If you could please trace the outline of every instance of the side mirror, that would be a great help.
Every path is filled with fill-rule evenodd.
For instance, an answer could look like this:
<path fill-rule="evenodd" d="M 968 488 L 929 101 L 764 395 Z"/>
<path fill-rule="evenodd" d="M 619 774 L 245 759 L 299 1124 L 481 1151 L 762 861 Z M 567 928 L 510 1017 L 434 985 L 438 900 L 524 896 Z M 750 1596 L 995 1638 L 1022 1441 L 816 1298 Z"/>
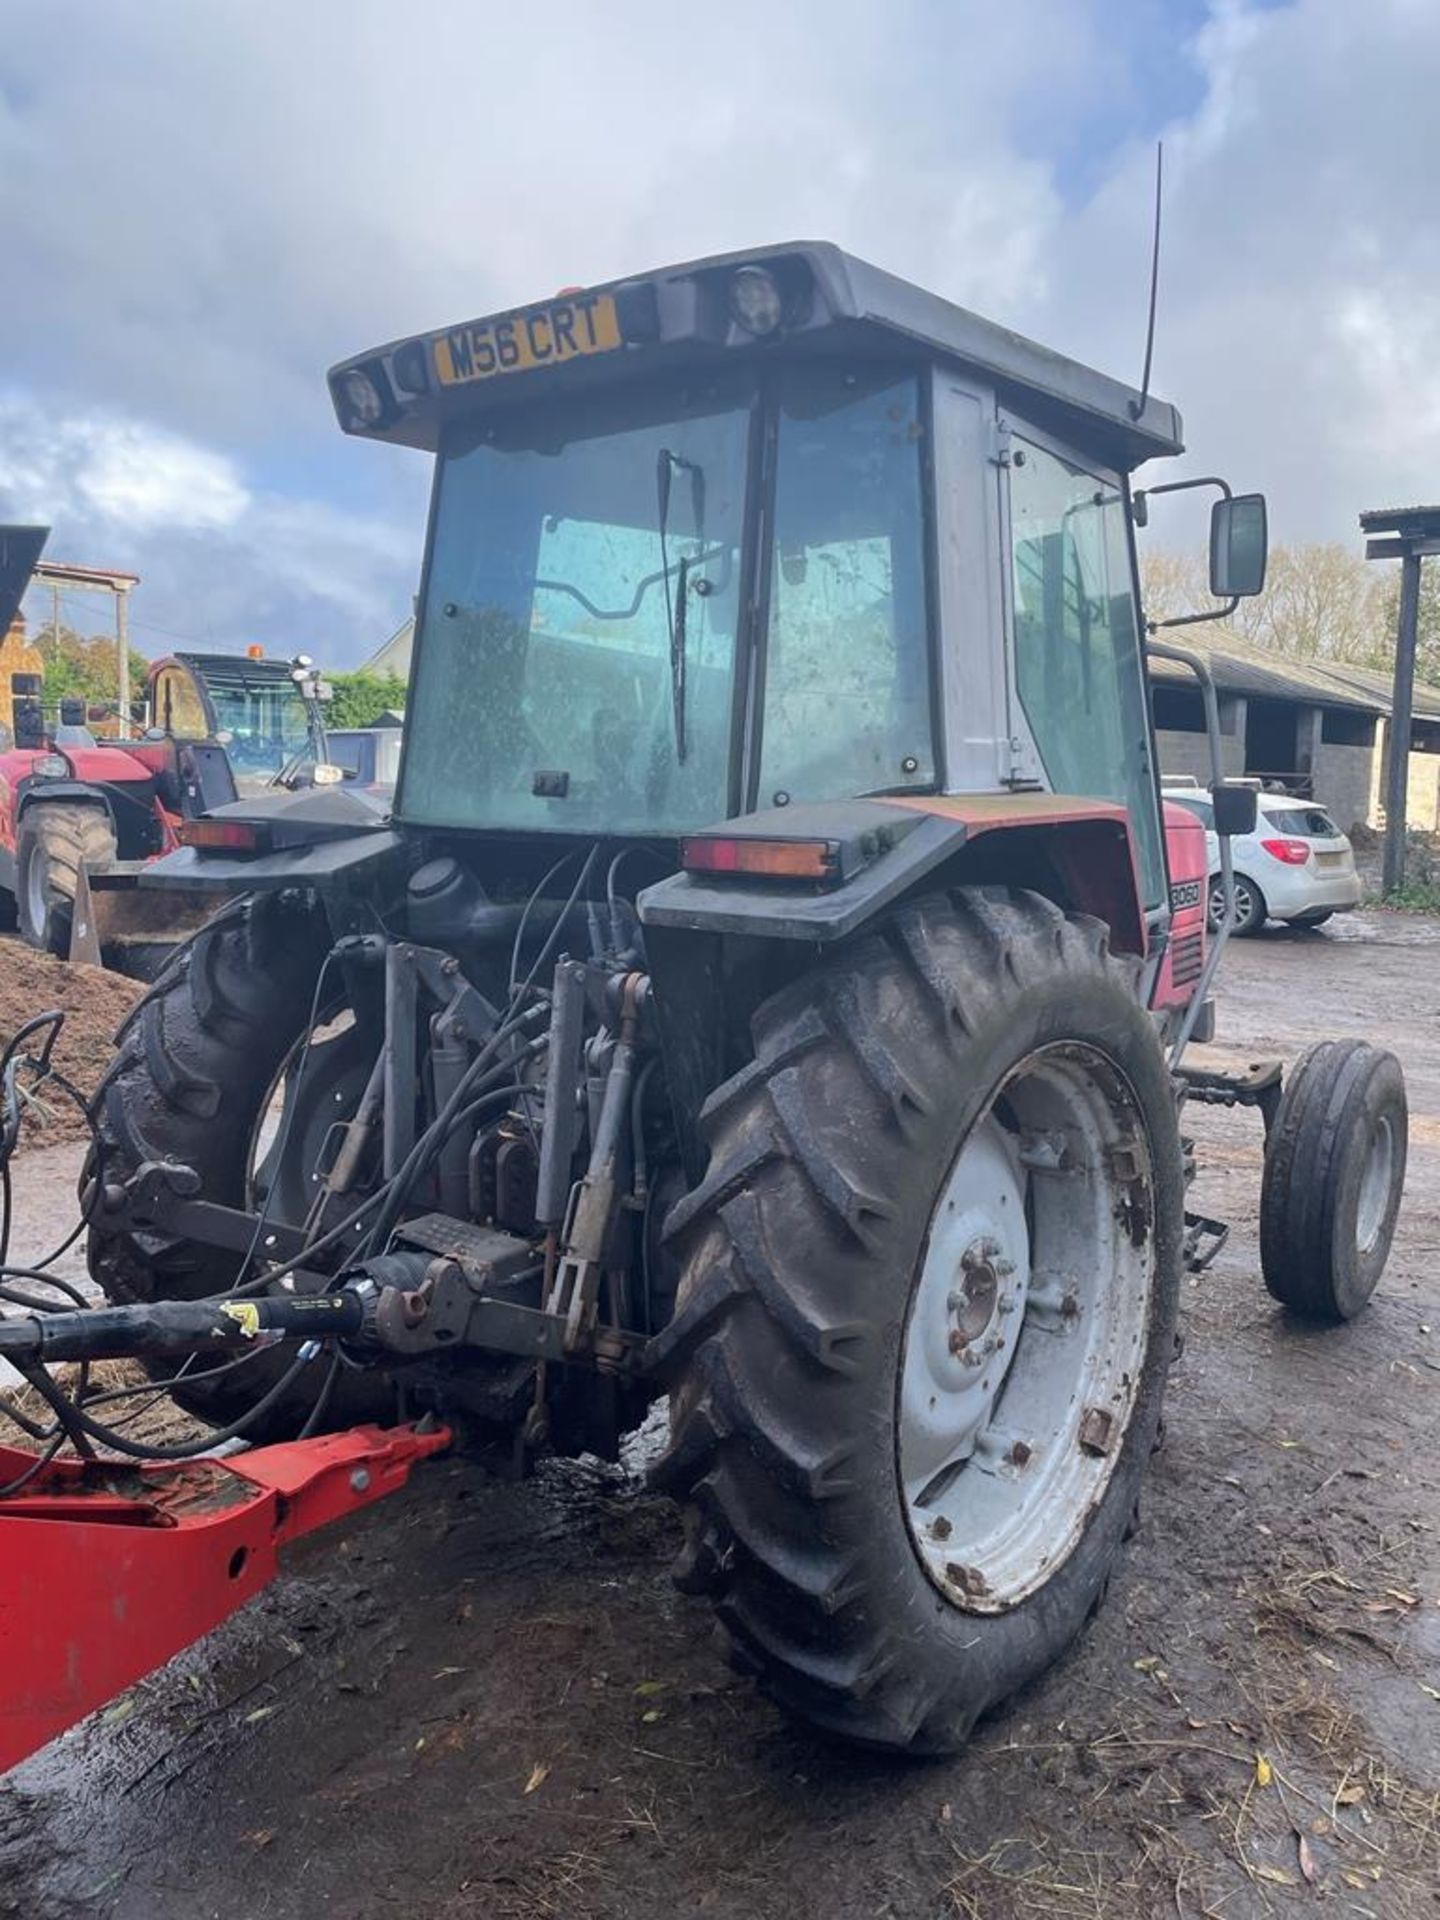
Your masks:
<path fill-rule="evenodd" d="M 1267 511 L 1264 495 L 1256 493 L 1223 498 L 1215 503 L 1211 515 L 1209 577 L 1210 590 L 1217 598 L 1226 600 L 1260 594 L 1265 582 L 1268 542 Z"/>
<path fill-rule="evenodd" d="M 1233 837 L 1241 837 L 1253 833 L 1257 824 L 1258 806 L 1256 790 L 1249 786 L 1220 783 L 1211 790 L 1215 828 L 1217 834 Z"/>

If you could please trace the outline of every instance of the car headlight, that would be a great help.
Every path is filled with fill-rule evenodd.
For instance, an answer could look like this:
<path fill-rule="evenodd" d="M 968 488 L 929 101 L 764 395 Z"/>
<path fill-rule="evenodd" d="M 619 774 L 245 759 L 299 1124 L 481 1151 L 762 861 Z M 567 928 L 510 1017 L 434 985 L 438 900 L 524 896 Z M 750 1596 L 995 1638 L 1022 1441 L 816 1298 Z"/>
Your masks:
<path fill-rule="evenodd" d="M 737 270 L 731 281 L 729 293 L 730 312 L 737 324 L 755 337 L 764 337 L 776 331 L 784 318 L 784 303 L 781 291 L 773 275 L 766 268 L 747 266 Z"/>
<path fill-rule="evenodd" d="M 71 771 L 68 761 L 61 755 L 52 753 L 40 756 L 32 764 L 32 776 L 36 778 L 49 779 L 63 779 L 68 777 Z"/>
<path fill-rule="evenodd" d="M 347 424 L 352 427 L 369 428 L 378 424 L 385 411 L 384 400 L 375 381 L 369 374 L 359 369 L 350 369 L 340 375 L 335 384 L 336 396 L 348 417 Z"/>

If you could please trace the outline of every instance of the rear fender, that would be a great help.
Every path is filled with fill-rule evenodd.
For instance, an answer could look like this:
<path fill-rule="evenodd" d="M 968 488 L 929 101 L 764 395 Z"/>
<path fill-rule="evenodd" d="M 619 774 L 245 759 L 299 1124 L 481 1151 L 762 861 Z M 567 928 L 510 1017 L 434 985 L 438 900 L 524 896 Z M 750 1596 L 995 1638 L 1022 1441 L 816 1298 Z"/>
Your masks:
<path fill-rule="evenodd" d="M 1042 793 L 871 799 L 776 808 L 719 824 L 689 838 L 695 841 L 826 841 L 832 850 L 833 878 L 814 886 L 765 878 L 676 874 L 643 892 L 637 901 L 642 926 L 680 931 L 744 935 L 784 941 L 827 944 L 851 936 L 875 916 L 924 884 L 1004 884 L 1034 888 L 1073 910 L 1089 913 L 1107 922 L 1115 949 L 1144 955 L 1147 939 L 1128 815 L 1118 804 Z"/>
<path fill-rule="evenodd" d="M 1146 934 L 1133 842 L 1125 809 L 1113 803 L 1039 793 L 874 799 L 789 807 L 722 823 L 693 839 L 824 840 L 832 845 L 835 883 L 824 886 L 679 873 L 644 891 L 637 900 L 681 1150 L 692 1182 L 701 1178 L 706 1160 L 695 1119 L 707 1095 L 749 1058 L 749 1019 L 760 1002 L 811 964 L 818 948 L 852 936 L 913 895 L 958 885 L 1003 885 L 1033 888 L 1066 909 L 1094 915 L 1108 925 L 1115 950 L 1144 955 Z"/>
<path fill-rule="evenodd" d="M 22 820 L 27 811 L 35 805 L 62 800 L 97 805 L 103 808 L 113 823 L 114 817 L 110 799 L 103 788 L 81 781 L 47 779 L 25 781 L 19 786 L 17 813 Z"/>
<path fill-rule="evenodd" d="M 382 884 L 392 871 L 401 871 L 414 854 L 415 841 L 388 830 L 290 847 L 260 855 L 203 853 L 187 846 L 149 864 L 140 877 L 140 886 L 187 891 L 218 891 L 235 895 L 300 887 L 323 891 L 329 884 Z"/>

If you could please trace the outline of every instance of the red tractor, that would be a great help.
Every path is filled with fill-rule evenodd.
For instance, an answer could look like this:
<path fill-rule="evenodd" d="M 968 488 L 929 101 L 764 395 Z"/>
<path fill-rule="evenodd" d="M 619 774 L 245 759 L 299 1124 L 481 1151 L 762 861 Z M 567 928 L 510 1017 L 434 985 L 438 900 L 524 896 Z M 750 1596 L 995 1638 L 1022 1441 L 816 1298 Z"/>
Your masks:
<path fill-rule="evenodd" d="M 373 1493 L 436 1444 L 606 1455 L 666 1395 L 669 1439 L 656 1478 L 684 1507 L 683 1587 L 710 1597 L 739 1657 L 788 1711 L 869 1746 L 941 1752 L 1059 1655 L 1104 1596 L 1157 1438 L 1185 1271 L 1205 1265 L 1225 1228 L 1187 1213 L 1187 1101 L 1258 1105 L 1269 1135 L 1261 1208 L 1265 1283 L 1292 1311 L 1343 1319 L 1365 1304 L 1388 1254 L 1404 1179 L 1406 1099 L 1393 1057 L 1349 1041 L 1233 1077 L 1188 1062 L 1234 910 L 1227 837 L 1253 823 L 1254 792 L 1223 782 L 1214 692 L 1202 670 L 1228 913 L 1206 951 L 1204 835 L 1159 797 L 1134 549 L 1135 468 L 1182 451 L 1176 412 L 824 245 L 798 244 L 680 265 L 375 349 L 331 373 L 342 428 L 435 454 L 435 488 L 394 817 L 339 787 L 237 802 L 185 823 L 157 878 L 233 896 L 140 1005 L 99 1094 L 84 1202 L 100 1310 L 38 1302 L 0 1323 L 0 1348 L 50 1404 L 38 1442 L 143 1452 L 46 1371 L 52 1361 L 135 1354 L 220 1436 L 270 1443 L 234 1461 L 116 1476 L 104 1462 L 10 1455 L 0 1517 L 24 1584 L 5 1615 L 6 1757 L 15 1757 L 208 1626 L 270 1576 L 277 1542 Z M 1264 501 L 1220 489 L 1212 524 L 1212 586 L 1228 604 L 1264 579 Z"/>
<path fill-rule="evenodd" d="M 261 791 L 299 758 L 325 758 L 316 709 L 289 662 L 186 652 L 157 661 L 148 672 L 141 738 L 108 740 L 91 733 L 83 700 L 64 700 L 48 712 L 34 686 L 9 689 L 9 725 L 0 720 L 0 905 L 30 944 L 58 955 L 70 954 L 76 934 L 78 897 L 87 934 L 85 957 L 97 957 L 99 944 L 125 924 L 156 929 L 170 924 L 164 906 L 148 901 L 138 912 L 129 884 L 143 865 L 177 849 L 179 825 L 247 792 Z M 102 875 L 103 900 L 86 905 L 85 894 Z"/>

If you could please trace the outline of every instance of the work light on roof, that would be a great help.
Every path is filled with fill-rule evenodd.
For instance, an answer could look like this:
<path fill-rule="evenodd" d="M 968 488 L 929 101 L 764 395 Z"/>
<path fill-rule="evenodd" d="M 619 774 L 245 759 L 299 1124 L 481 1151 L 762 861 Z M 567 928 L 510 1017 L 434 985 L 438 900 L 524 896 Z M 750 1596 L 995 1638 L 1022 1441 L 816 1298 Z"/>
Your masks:
<path fill-rule="evenodd" d="M 349 416 L 349 423 L 352 427 L 367 428 L 376 426 L 384 411 L 384 402 L 374 380 L 362 370 L 350 369 L 340 375 L 336 383 L 337 396 Z"/>
<path fill-rule="evenodd" d="M 784 304 L 781 291 L 774 277 L 767 269 L 747 265 L 737 270 L 731 281 L 729 303 L 732 316 L 744 330 L 757 337 L 763 337 L 775 332 L 783 320 Z"/>

